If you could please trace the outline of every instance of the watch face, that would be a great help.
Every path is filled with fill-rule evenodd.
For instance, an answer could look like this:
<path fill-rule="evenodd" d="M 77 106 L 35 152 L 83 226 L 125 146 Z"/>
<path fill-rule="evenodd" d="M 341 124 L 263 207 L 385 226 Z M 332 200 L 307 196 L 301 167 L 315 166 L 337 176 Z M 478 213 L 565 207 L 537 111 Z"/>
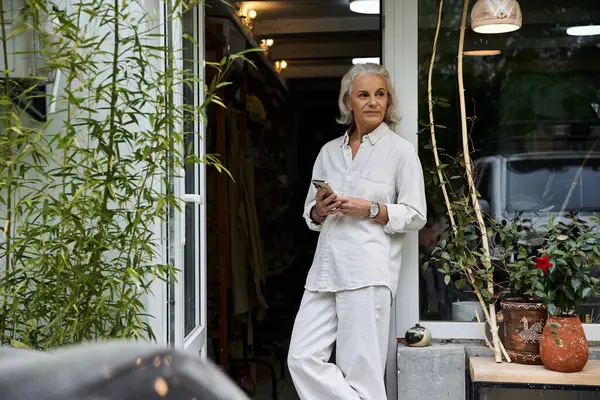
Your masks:
<path fill-rule="evenodd" d="M 379 208 L 378 204 L 375 203 L 371 205 L 370 209 L 370 213 L 372 217 L 376 216 L 377 213 L 378 215 Z"/>

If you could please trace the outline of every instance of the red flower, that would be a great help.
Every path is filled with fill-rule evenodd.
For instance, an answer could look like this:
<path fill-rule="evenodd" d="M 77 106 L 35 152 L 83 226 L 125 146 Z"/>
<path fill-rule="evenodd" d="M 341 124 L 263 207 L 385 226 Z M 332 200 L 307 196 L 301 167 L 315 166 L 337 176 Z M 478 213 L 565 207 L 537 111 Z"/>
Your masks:
<path fill-rule="evenodd" d="M 543 269 L 542 270 L 546 275 L 549 271 L 549 270 L 553 265 L 553 264 L 549 262 L 549 257 L 550 256 L 546 255 L 545 256 L 536 258 L 535 268 Z"/>

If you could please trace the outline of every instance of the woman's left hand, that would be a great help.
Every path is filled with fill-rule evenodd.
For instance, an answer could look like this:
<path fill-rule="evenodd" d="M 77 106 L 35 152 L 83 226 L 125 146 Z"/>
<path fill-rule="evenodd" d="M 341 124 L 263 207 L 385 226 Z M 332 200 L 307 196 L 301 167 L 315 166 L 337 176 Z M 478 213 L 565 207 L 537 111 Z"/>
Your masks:
<path fill-rule="evenodd" d="M 370 209 L 372 202 L 364 199 L 352 197 L 344 196 L 338 196 L 337 199 L 341 204 L 339 208 L 340 211 L 343 215 L 357 217 L 368 217 L 370 214 Z"/>

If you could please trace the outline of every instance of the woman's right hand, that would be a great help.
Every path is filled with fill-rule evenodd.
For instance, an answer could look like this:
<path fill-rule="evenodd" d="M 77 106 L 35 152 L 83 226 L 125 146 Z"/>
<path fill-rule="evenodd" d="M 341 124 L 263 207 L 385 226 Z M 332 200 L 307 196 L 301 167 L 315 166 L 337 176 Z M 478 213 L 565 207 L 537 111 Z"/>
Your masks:
<path fill-rule="evenodd" d="M 316 198 L 315 212 L 316 212 L 318 216 L 324 217 L 338 213 L 341 202 L 337 200 L 337 196 L 335 193 L 327 197 L 326 196 L 326 189 L 321 189 L 317 191 Z"/>

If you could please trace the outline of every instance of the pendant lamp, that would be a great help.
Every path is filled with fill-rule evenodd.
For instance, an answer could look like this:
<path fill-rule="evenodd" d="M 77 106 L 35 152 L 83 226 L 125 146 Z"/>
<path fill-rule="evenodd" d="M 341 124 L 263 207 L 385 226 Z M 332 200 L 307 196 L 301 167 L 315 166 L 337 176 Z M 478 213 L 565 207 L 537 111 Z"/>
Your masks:
<path fill-rule="evenodd" d="M 465 40 L 464 44 L 463 53 L 464 56 L 494 56 L 499 55 L 503 52 L 501 51 L 503 39 L 497 37 L 494 40 L 494 37 L 477 35 L 477 38 L 474 40 Z"/>
<path fill-rule="evenodd" d="M 518 0 L 478 0 L 474 5 L 471 12 L 471 27 L 475 32 L 483 34 L 498 34 L 512 32 L 518 30 L 522 25 L 522 15 Z"/>

